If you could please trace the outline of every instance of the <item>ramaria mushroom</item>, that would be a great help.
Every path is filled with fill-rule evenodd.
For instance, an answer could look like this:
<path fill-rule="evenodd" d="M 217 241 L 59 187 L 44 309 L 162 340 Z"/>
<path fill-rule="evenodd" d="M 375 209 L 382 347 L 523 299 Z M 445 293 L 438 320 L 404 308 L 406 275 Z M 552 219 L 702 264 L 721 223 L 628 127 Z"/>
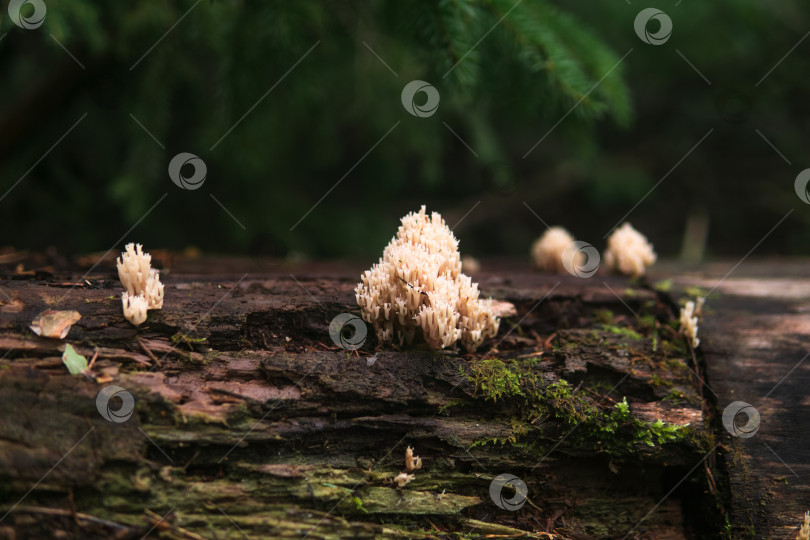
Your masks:
<path fill-rule="evenodd" d="M 698 330 L 698 321 L 701 313 L 704 300 L 703 298 L 698 298 L 697 301 L 690 301 L 686 302 L 685 307 L 681 308 L 679 321 L 681 333 L 688 339 L 693 349 L 698 347 L 700 341 L 697 336 Z"/>
<path fill-rule="evenodd" d="M 413 455 L 413 450 L 409 445 L 406 449 L 405 460 L 406 467 L 406 471 L 409 473 L 422 468 L 422 461 L 420 457 Z"/>
<path fill-rule="evenodd" d="M 604 255 L 604 260 L 608 269 L 632 277 L 639 277 L 645 274 L 647 268 L 655 262 L 657 257 L 652 246 L 645 237 L 628 223 L 624 223 L 621 227 L 615 230 L 608 239 L 608 247 Z"/>
<path fill-rule="evenodd" d="M 567 247 L 575 241 L 573 237 L 563 227 L 555 226 L 547 229 L 541 237 L 536 240 L 532 246 L 531 251 L 532 257 L 534 264 L 537 268 L 546 272 L 562 274 L 566 272 L 566 268 L 563 260 L 563 254 Z M 576 252 L 574 256 L 578 259 L 571 262 L 575 268 L 583 265 L 585 261 L 585 254 L 581 252 Z"/>
<path fill-rule="evenodd" d="M 151 255 L 143 252 L 141 244 L 130 243 L 125 246 L 125 250 L 117 261 L 117 267 L 120 281 L 127 291 L 122 294 L 122 301 L 125 317 L 137 326 L 146 320 L 146 309 L 161 309 L 163 305 L 164 287 L 159 278 L 159 271 L 151 268 Z M 144 302 L 146 307 L 141 314 L 141 307 Z"/>
<path fill-rule="evenodd" d="M 164 287 L 160 281 L 158 270 L 151 268 L 151 255 L 143 252 L 141 244 L 130 243 L 125 246 L 125 250 L 117 261 L 117 267 L 120 281 L 130 296 L 142 294 L 148 302 L 148 309 L 161 309 L 163 304 Z"/>
<path fill-rule="evenodd" d="M 804 516 L 804 520 L 797 535 L 796 540 L 810 540 L 810 512 L 806 512 Z"/>
<path fill-rule="evenodd" d="M 393 480 L 395 484 L 396 484 L 398 488 L 402 488 L 416 478 L 414 475 L 404 472 L 400 472 Z"/>
<path fill-rule="evenodd" d="M 142 294 L 132 296 L 125 292 L 122 295 L 123 312 L 126 319 L 136 326 L 142 324 L 147 319 L 148 300 Z"/>
<path fill-rule="evenodd" d="M 438 213 L 427 214 L 423 205 L 419 212 L 412 212 L 402 218 L 398 232 L 385 249 L 382 258 L 371 269 L 364 272 L 355 290 L 357 303 L 361 307 L 363 319 L 373 326 L 380 342 L 411 343 L 419 331 L 431 348 L 440 349 L 453 345 L 459 340 L 468 352 L 474 350 L 488 337 L 496 336 L 500 320 L 492 310 L 491 300 L 480 300 L 478 286 L 462 273 L 457 240 Z"/>

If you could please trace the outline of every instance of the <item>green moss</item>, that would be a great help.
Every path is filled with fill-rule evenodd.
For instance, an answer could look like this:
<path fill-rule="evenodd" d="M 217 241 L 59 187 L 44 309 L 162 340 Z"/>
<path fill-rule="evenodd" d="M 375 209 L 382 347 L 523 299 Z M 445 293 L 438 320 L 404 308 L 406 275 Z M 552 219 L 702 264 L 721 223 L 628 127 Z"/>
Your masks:
<path fill-rule="evenodd" d="M 683 339 L 675 339 L 673 340 L 662 340 L 660 343 L 660 348 L 663 354 L 667 356 L 685 356 L 690 353 L 687 348 L 686 341 Z"/>
<path fill-rule="evenodd" d="M 681 391 L 676 389 L 672 389 L 667 395 L 662 398 L 662 401 L 671 401 L 676 402 L 683 401 L 687 401 L 685 394 Z"/>
<path fill-rule="evenodd" d="M 116 299 L 116 296 L 112 295 L 98 299 L 93 299 L 87 298 L 83 301 L 86 303 L 94 303 L 107 301 Z"/>
<path fill-rule="evenodd" d="M 594 312 L 594 317 L 597 322 L 601 324 L 610 325 L 614 323 L 614 315 L 612 311 L 607 309 L 599 309 Z"/>
<path fill-rule="evenodd" d="M 673 283 L 672 279 L 665 279 L 654 283 L 653 288 L 658 291 L 665 293 L 671 291 Z"/>
<path fill-rule="evenodd" d="M 355 510 L 360 512 L 367 513 L 367 512 L 363 507 L 363 503 L 361 498 L 355 496 L 351 498 L 351 502 L 353 502 L 355 506 Z"/>
<path fill-rule="evenodd" d="M 503 413 L 513 415 L 511 436 L 500 438 L 489 438 L 477 441 L 472 445 L 509 444 L 523 448 L 534 446 L 537 451 L 541 451 L 540 439 L 548 439 L 548 431 L 534 426 L 532 422 L 539 417 L 554 417 L 562 427 L 559 437 L 565 436 L 565 443 L 573 447 L 586 448 L 616 456 L 625 456 L 646 448 L 659 447 L 668 443 L 683 441 L 702 446 L 694 431 L 687 426 L 666 424 L 660 420 L 650 422 L 632 416 L 626 398 L 611 408 L 602 407 L 591 397 L 574 389 L 566 380 L 560 379 L 549 383 L 533 370 L 534 362 L 508 361 L 493 358 L 474 362 L 464 374 L 475 386 L 475 394 L 499 404 Z"/>
<path fill-rule="evenodd" d="M 637 320 L 639 325 L 645 329 L 655 329 L 657 325 L 657 321 L 656 317 L 652 314 L 648 314 L 640 315 Z"/>
<path fill-rule="evenodd" d="M 193 348 L 193 345 L 205 344 L 208 339 L 204 337 L 200 338 L 196 338 L 179 332 L 171 336 L 171 340 L 174 345 L 182 343 L 186 344 L 189 348 Z"/>
<path fill-rule="evenodd" d="M 515 447 L 528 448 L 529 446 L 520 442 L 519 439 L 531 431 L 531 424 L 514 419 L 511 422 L 511 435 L 507 437 L 488 437 L 474 442 L 468 449 L 468 450 L 478 446 L 495 445 L 503 445 L 508 443 Z"/>
<path fill-rule="evenodd" d="M 704 297 L 707 295 L 707 291 L 699 287 L 695 286 L 689 286 L 684 289 L 684 293 L 688 296 L 697 297 Z"/>
<path fill-rule="evenodd" d="M 637 332 L 631 328 L 615 326 L 616 325 L 604 325 L 604 324 L 599 327 L 602 330 L 634 340 L 639 340 L 643 337 Z"/>
<path fill-rule="evenodd" d="M 439 408 L 439 414 L 446 416 L 450 416 L 450 408 L 457 406 L 463 406 L 463 402 L 454 400 L 453 400 L 443 405 Z"/>
<path fill-rule="evenodd" d="M 503 397 L 523 396 L 520 383 L 520 376 L 514 371 L 509 369 L 505 363 L 501 360 L 496 358 L 482 360 L 477 363 L 473 376 L 470 380 L 475 384 L 476 392 L 481 392 L 485 397 L 485 399 L 490 399 L 494 402 Z M 461 366 L 460 369 L 461 373 L 466 376 L 467 374 Z"/>
<path fill-rule="evenodd" d="M 653 373 L 650 378 L 650 384 L 657 387 L 662 386 L 666 387 L 670 387 L 674 385 L 673 381 L 665 380 L 657 373 Z"/>

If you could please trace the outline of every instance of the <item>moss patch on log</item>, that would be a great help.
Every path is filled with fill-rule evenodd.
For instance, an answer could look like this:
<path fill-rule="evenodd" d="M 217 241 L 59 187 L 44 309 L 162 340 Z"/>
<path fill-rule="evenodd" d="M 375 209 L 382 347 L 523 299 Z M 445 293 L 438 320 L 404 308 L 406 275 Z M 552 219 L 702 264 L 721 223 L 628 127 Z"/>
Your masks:
<path fill-rule="evenodd" d="M 568 428 L 576 428 L 568 438 L 569 445 L 617 456 L 625 456 L 641 451 L 645 447 L 653 448 L 672 442 L 683 442 L 691 446 L 703 447 L 707 442 L 690 426 L 663 423 L 660 419 L 651 422 L 632 416 L 626 397 L 616 404 L 605 407 L 582 391 L 578 391 L 562 378 L 552 381 L 545 380 L 535 369 L 538 359 L 504 361 L 496 357 L 472 362 L 468 368 L 461 367 L 465 375 L 475 386 L 475 392 L 485 399 L 499 404 L 507 414 L 512 414 L 513 435 L 506 439 L 481 441 L 476 444 L 516 442 L 523 447 L 537 442 L 537 436 L 543 437 L 543 429 L 534 427 L 538 419 L 552 417 Z M 546 448 L 541 444 L 536 447 L 540 452 Z"/>

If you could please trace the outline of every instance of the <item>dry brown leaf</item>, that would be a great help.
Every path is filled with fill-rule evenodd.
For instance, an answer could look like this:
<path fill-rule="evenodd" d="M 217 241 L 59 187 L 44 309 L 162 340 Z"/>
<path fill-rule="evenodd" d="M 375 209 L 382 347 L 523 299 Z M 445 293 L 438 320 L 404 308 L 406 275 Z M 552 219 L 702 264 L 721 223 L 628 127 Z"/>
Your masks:
<path fill-rule="evenodd" d="M 30 326 L 30 329 L 39 336 L 49 338 L 64 339 L 67 335 L 72 325 L 81 319 L 81 315 L 75 310 L 46 310 L 35 317 Z"/>

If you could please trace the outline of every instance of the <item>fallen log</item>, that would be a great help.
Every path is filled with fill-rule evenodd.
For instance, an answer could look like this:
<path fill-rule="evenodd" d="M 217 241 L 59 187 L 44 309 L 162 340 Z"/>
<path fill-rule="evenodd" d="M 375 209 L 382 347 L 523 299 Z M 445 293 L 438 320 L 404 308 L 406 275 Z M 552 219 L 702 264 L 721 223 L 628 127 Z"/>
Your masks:
<path fill-rule="evenodd" d="M 225 264 L 221 274 L 192 273 L 179 266 L 166 276 L 165 306 L 136 329 L 122 317 L 119 284 L 107 266 L 91 276 L 34 274 L 0 283 L 0 538 L 56 537 L 56 532 L 84 538 L 200 538 L 491 537 L 582 538 L 627 537 L 661 538 L 712 537 L 726 524 L 722 485 L 727 473 L 717 463 L 716 413 L 704 394 L 703 368 L 676 329 L 677 307 L 666 293 L 621 278 L 546 276 L 519 269 L 475 275 L 485 294 L 515 305 L 516 315 L 502 320 L 500 333 L 473 353 L 379 346 L 372 332 L 358 351 L 343 350 L 330 339 L 329 322 L 341 312 L 357 312 L 352 290 L 359 272 L 313 267 L 245 274 Z M 27 326 L 44 309 L 77 310 L 82 316 L 63 341 L 38 337 Z M 134 413 L 124 422 L 108 421 L 97 406 L 99 391 L 113 384 L 134 396 Z M 67 342 L 88 358 L 99 352 L 92 372 L 103 382 L 69 374 L 60 359 Z M 405 451 L 410 445 L 423 463 L 406 484 L 396 479 L 405 469 Z M 493 480 L 505 473 L 517 478 L 492 495 Z"/>

